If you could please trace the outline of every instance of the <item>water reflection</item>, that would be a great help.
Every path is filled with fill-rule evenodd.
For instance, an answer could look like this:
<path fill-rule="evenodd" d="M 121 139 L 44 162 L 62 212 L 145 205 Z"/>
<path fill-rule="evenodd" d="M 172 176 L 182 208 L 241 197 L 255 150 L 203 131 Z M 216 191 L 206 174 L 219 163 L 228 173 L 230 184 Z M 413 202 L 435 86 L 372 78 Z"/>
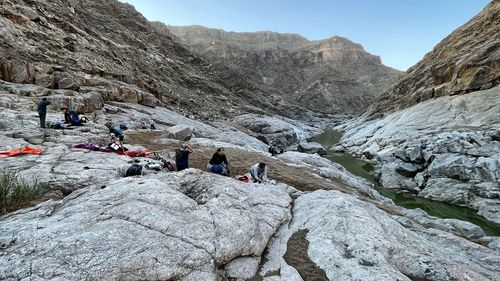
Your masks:
<path fill-rule="evenodd" d="M 333 153 L 330 148 L 340 140 L 341 135 L 338 131 L 332 130 L 328 130 L 324 133 L 316 136 L 312 140 L 323 145 L 329 153 L 323 157 L 340 164 L 347 170 L 353 174 L 365 178 L 374 184 L 376 189 L 380 194 L 392 199 L 395 204 L 407 208 L 412 209 L 419 208 L 425 211 L 430 215 L 442 218 L 453 218 L 471 222 L 479 226 L 489 235 L 500 236 L 500 225 L 488 221 L 482 217 L 476 214 L 476 211 L 470 208 L 453 205 L 444 202 L 436 201 L 417 196 L 407 192 L 402 192 L 398 190 L 384 188 L 377 180 L 373 173 L 374 168 L 371 164 L 354 157 L 348 153 Z"/>

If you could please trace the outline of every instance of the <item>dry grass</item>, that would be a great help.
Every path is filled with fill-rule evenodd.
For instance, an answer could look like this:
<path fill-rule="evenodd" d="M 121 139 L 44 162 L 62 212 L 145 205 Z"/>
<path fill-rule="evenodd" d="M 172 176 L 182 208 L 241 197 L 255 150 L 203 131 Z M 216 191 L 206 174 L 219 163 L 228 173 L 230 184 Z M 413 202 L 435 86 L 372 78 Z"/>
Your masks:
<path fill-rule="evenodd" d="M 35 180 L 29 181 L 19 176 L 17 171 L 7 170 L 0 170 L 0 214 L 3 214 L 14 211 L 32 204 L 32 202 L 42 197 L 49 189 L 48 184 L 39 182 Z"/>

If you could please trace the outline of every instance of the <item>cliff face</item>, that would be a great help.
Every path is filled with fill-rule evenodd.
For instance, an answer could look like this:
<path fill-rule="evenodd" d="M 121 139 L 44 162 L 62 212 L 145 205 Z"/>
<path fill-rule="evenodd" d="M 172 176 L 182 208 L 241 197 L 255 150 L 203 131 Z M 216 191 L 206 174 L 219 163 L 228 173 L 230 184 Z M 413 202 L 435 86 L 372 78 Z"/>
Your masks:
<path fill-rule="evenodd" d="M 374 106 L 369 110 L 369 114 L 372 118 L 390 112 L 405 108 L 429 99 L 443 96 L 465 94 L 475 91 L 488 89 L 497 86 L 500 81 L 500 1 L 494 0 L 479 14 L 453 32 L 443 40 L 417 64 L 408 70 L 406 75 L 402 77 L 378 99 Z"/>
<path fill-rule="evenodd" d="M 352 42 L 344 38 L 336 36 L 321 41 L 310 41 L 297 34 L 283 34 L 272 32 L 262 32 L 244 33 L 230 32 L 198 26 L 168 26 L 172 33 L 178 37 L 192 51 L 203 56 L 216 65 L 226 65 L 233 70 L 242 74 L 258 85 L 263 85 L 272 91 L 279 92 L 286 100 L 297 102 L 312 109 L 330 113 L 361 113 L 371 102 L 376 97 L 398 77 L 401 72 L 382 65 L 379 57 L 367 53 L 361 45 Z"/>
<path fill-rule="evenodd" d="M 245 112 L 276 112 L 280 97 L 264 91 L 247 82 L 236 73 L 228 70 L 219 71 L 203 60 L 194 55 L 175 40 L 168 30 L 156 28 L 131 6 L 112 0 L 85 1 L 63 0 L 50 1 L 14 0 L 0 1 L 0 79 L 9 82 L 34 84 L 50 90 L 71 90 L 79 94 L 98 91 L 104 100 L 133 100 L 151 105 L 160 104 L 186 114 L 195 115 L 233 116 Z M 147 101 L 142 96 L 153 96 Z M 144 92 L 137 95 L 136 88 Z"/>

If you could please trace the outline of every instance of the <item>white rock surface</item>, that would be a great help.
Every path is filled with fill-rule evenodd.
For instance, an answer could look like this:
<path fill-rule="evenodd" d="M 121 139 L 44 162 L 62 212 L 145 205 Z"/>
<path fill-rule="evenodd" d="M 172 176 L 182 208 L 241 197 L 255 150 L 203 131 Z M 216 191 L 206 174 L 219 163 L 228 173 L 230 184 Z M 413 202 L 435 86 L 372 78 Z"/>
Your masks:
<path fill-rule="evenodd" d="M 289 237 L 298 230 L 305 229 L 309 231 L 306 238 L 310 242 L 307 254 L 315 264 L 325 271 L 330 280 L 496 280 L 500 274 L 500 255 L 498 250 L 489 249 L 440 230 L 425 227 L 405 217 L 392 216 L 368 203 L 359 200 L 349 195 L 336 191 L 316 191 L 301 196 L 295 200 L 293 211 L 293 219 L 289 226 L 282 227 L 276 237 L 272 239 L 269 247 L 272 251 L 266 256 L 267 262 L 263 265 L 260 276 L 277 270 L 288 271 L 288 266 L 283 259 Z M 280 276 L 268 280 L 289 280 L 288 277 Z"/>
<path fill-rule="evenodd" d="M 500 86 L 489 90 L 470 93 L 465 95 L 447 96 L 429 100 L 390 114 L 381 119 L 368 121 L 360 118 L 337 128 L 345 132 L 341 142 L 348 151 L 356 153 L 368 152 L 375 157 L 383 187 L 411 189 L 426 197 L 455 204 L 464 205 L 473 208 L 490 221 L 500 222 L 500 199 L 496 191 L 500 189 L 500 140 L 498 136 L 500 129 Z M 408 180 L 414 180 L 422 191 L 415 189 L 408 185 Z"/>
<path fill-rule="evenodd" d="M 22 210 L 3 217 L 0 226 L 0 243 L 2 247 L 0 257 L 0 280 L 22 280 L 32 278 L 39 280 L 79 280 L 83 278 L 95 280 L 219 280 L 220 276 L 216 267 L 243 256 L 261 256 L 268 240 L 282 223 L 289 218 L 289 207 L 291 200 L 286 191 L 275 186 L 246 184 L 230 179 L 190 169 L 180 173 L 170 173 L 147 177 L 126 178 L 110 182 L 105 188 L 96 187 L 77 191 L 61 201 L 49 201 L 34 208 Z"/>

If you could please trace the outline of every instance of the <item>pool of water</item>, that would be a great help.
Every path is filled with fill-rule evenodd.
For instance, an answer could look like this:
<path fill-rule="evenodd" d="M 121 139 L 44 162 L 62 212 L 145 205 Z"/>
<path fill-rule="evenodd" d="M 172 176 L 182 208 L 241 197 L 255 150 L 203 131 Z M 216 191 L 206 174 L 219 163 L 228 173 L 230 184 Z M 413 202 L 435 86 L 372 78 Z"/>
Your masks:
<path fill-rule="evenodd" d="M 334 153 L 329 149 L 340 140 L 341 135 L 338 131 L 332 130 L 326 130 L 323 134 L 317 135 L 312 140 L 323 145 L 328 152 L 324 157 L 332 161 L 340 164 L 350 172 L 355 175 L 365 178 L 375 185 L 375 188 L 380 194 L 392 199 L 395 204 L 407 208 L 412 209 L 419 208 L 425 211 L 430 215 L 442 218 L 452 218 L 471 222 L 479 226 L 489 235 L 500 236 L 500 225 L 493 223 L 478 215 L 474 209 L 458 206 L 443 202 L 427 199 L 408 192 L 403 192 L 399 190 L 384 188 L 373 174 L 374 168 L 371 164 L 353 156 L 348 153 Z"/>

